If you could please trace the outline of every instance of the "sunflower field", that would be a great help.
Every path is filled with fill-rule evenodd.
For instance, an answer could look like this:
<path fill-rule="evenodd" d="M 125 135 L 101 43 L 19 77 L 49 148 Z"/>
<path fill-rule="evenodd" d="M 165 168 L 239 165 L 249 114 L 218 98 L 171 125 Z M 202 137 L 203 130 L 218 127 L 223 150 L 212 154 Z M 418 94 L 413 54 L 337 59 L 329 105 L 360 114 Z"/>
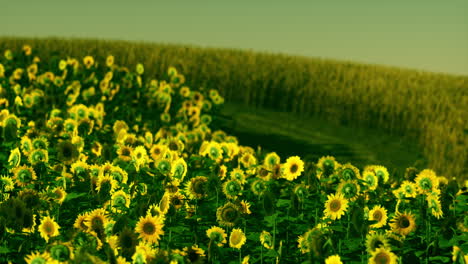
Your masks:
<path fill-rule="evenodd" d="M 241 145 L 228 131 L 214 130 L 224 99 L 218 90 L 208 87 L 193 87 L 178 67 L 170 67 L 160 76 L 149 74 L 142 63 L 130 68 L 118 64 L 119 58 L 110 54 L 101 60 L 91 54 L 43 61 L 30 45 L 25 45 L 20 49 L 5 49 L 0 59 L 0 263 L 227 263 L 468 263 L 468 202 L 467 182 L 461 183 L 454 178 L 437 175 L 434 170 L 408 168 L 403 179 L 394 179 L 385 167 L 373 163 L 361 168 L 334 158 L 331 153 L 317 160 L 305 160 L 298 156 L 281 157 L 276 153 Z"/>

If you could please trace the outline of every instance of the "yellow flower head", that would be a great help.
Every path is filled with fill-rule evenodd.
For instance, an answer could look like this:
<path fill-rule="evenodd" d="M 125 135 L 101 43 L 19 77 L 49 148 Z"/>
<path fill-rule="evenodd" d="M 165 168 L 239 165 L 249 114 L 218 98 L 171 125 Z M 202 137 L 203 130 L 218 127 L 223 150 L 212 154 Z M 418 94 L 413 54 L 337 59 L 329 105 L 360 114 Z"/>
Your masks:
<path fill-rule="evenodd" d="M 408 235 L 416 229 L 416 224 L 414 215 L 409 212 L 399 213 L 401 212 L 396 212 L 396 213 L 392 220 L 391 221 L 390 225 L 391 227 L 393 232 L 401 235 L 404 236 Z"/>
<path fill-rule="evenodd" d="M 219 247 L 222 247 L 227 241 L 226 242 L 227 235 L 224 229 L 216 226 L 214 226 L 212 227 L 206 231 L 207 237 L 215 244 Z"/>
<path fill-rule="evenodd" d="M 246 237 L 242 230 L 238 228 L 236 228 L 232 230 L 232 231 L 229 238 L 229 243 L 230 247 L 240 249 L 246 242 Z"/>
<path fill-rule="evenodd" d="M 54 220 L 48 216 L 46 216 L 41 219 L 41 223 L 38 228 L 41 237 L 42 237 L 48 242 L 51 237 L 54 237 L 59 235 L 59 231 L 60 227 Z"/>
<path fill-rule="evenodd" d="M 292 181 L 299 177 L 304 170 L 304 162 L 298 156 L 294 156 L 288 158 L 283 166 L 283 177 L 287 179 L 288 181 Z"/>
<path fill-rule="evenodd" d="M 369 260 L 369 264 L 397 264 L 397 257 L 394 253 L 387 249 L 383 247 L 379 248 L 373 252 Z"/>
<path fill-rule="evenodd" d="M 348 207 L 348 200 L 344 198 L 343 194 L 339 193 L 338 194 L 334 194 L 328 195 L 328 199 L 325 204 L 325 209 L 324 211 L 325 217 L 329 218 L 333 220 L 340 219 L 342 215 L 344 215 Z"/>
<path fill-rule="evenodd" d="M 369 211 L 369 220 L 372 221 L 376 221 L 378 222 L 369 226 L 372 228 L 380 228 L 387 224 L 387 210 L 383 207 L 379 205 L 375 205 L 372 210 Z"/>
<path fill-rule="evenodd" d="M 150 243 L 158 243 L 161 237 L 164 233 L 163 228 L 164 224 L 163 222 L 163 218 L 158 217 L 154 217 L 150 215 L 146 215 L 145 217 L 141 217 L 136 226 L 135 231 L 135 232 L 139 234 L 139 238 L 141 238 Z"/>

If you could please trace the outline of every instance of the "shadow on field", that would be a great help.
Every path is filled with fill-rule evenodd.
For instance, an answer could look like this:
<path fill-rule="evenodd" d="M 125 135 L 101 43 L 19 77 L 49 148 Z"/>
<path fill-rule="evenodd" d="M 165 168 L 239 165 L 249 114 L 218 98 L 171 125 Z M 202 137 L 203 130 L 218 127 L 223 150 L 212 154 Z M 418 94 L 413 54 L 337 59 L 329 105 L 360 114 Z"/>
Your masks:
<path fill-rule="evenodd" d="M 316 162 L 320 157 L 328 155 L 333 156 L 341 163 L 349 162 L 361 169 L 366 165 L 374 164 L 386 166 L 391 174 L 403 174 L 406 168 L 412 166 L 423 168 L 427 163 L 420 149 L 415 143 L 407 141 L 398 136 L 388 135 L 384 131 L 373 128 L 366 128 L 350 127 L 334 124 L 327 121 L 312 117 L 300 117 L 293 114 L 264 109 L 256 109 L 232 103 L 227 103 L 221 113 L 221 117 L 216 122 L 220 128 L 237 137 L 240 144 L 256 148 L 258 146 L 267 151 L 275 151 L 280 155 L 283 162 L 288 156 L 298 155 L 303 159 Z"/>

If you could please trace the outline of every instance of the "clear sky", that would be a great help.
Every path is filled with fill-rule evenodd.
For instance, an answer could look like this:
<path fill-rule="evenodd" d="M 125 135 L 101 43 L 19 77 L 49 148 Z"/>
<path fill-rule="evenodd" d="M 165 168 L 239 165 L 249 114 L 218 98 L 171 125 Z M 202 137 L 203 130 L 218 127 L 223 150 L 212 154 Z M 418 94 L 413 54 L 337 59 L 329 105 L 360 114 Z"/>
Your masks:
<path fill-rule="evenodd" d="M 251 0 L 212 1 L 200 0 L 139 0 L 78 0 L 74 1 L 60 0 L 0 0 L 0 35 L 45 37 L 50 36 L 102 38 L 110 39 L 139 40 L 156 42 L 190 44 L 201 46 L 237 48 L 294 54 L 397 66 L 433 71 L 468 75 L 468 0 L 335 0 L 306 1 L 282 0 L 259 1 Z"/>

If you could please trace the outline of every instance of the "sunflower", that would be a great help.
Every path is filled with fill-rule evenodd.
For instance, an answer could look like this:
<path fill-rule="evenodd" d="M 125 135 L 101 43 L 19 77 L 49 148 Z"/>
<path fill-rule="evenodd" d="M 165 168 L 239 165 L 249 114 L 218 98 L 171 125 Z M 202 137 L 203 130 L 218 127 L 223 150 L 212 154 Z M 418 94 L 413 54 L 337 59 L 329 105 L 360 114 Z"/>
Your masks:
<path fill-rule="evenodd" d="M 25 260 L 27 264 L 41 264 L 52 263 L 52 259 L 49 253 L 47 252 L 42 253 L 42 254 L 37 251 L 26 256 L 24 259 Z"/>
<path fill-rule="evenodd" d="M 164 175 L 166 175 L 170 174 L 171 170 L 172 170 L 172 166 L 171 162 L 167 159 L 160 159 L 154 162 L 155 166 L 159 171 L 160 172 Z"/>
<path fill-rule="evenodd" d="M 243 154 L 242 155 L 239 160 L 240 164 L 246 169 L 247 169 L 257 164 L 257 160 L 253 154 L 248 152 Z"/>
<path fill-rule="evenodd" d="M 219 247 L 222 247 L 227 241 L 226 242 L 227 235 L 224 229 L 220 227 L 214 226 L 211 227 L 211 228 L 206 231 L 207 236 L 210 240 L 213 243 Z"/>
<path fill-rule="evenodd" d="M 85 223 L 87 226 L 89 231 L 93 231 L 97 234 L 98 238 L 101 238 L 104 234 L 104 227 L 109 221 L 106 211 L 104 209 L 100 208 L 101 209 L 96 209 L 89 213 L 88 212 L 87 218 Z"/>
<path fill-rule="evenodd" d="M 242 230 L 238 228 L 236 228 L 232 230 L 232 231 L 229 238 L 229 243 L 230 247 L 240 249 L 246 242 L 246 237 Z"/>
<path fill-rule="evenodd" d="M 376 221 L 378 222 L 369 226 L 372 228 L 380 228 L 387 224 L 387 210 L 383 207 L 379 205 L 377 205 L 373 207 L 373 209 L 369 211 L 369 221 Z"/>
<path fill-rule="evenodd" d="M 343 264 L 341 260 L 339 255 L 334 255 L 327 257 L 325 260 L 325 264 Z"/>
<path fill-rule="evenodd" d="M 222 185 L 222 190 L 226 197 L 230 199 L 235 199 L 238 197 L 236 196 L 242 195 L 242 192 L 243 188 L 241 183 L 237 180 L 232 179 L 227 181 Z"/>
<path fill-rule="evenodd" d="M 134 150 L 131 157 L 132 157 L 132 161 L 134 162 L 135 168 L 136 168 L 138 172 L 140 168 L 142 166 L 144 166 L 150 161 L 145 148 L 143 147 L 145 146 L 137 146 Z"/>
<path fill-rule="evenodd" d="M 129 146 L 125 145 L 119 145 L 118 149 L 117 150 L 118 158 L 122 160 L 123 161 L 128 162 L 132 160 L 133 150 L 133 148 Z"/>
<path fill-rule="evenodd" d="M 273 243 L 273 239 L 272 235 L 268 232 L 266 231 L 262 231 L 259 238 L 262 245 L 263 246 L 268 249 L 273 249 L 274 247 Z"/>
<path fill-rule="evenodd" d="M 14 188 L 14 183 L 12 178 L 7 176 L 1 176 L 0 179 L 0 193 L 5 193 L 5 194 L 13 190 Z"/>
<path fill-rule="evenodd" d="M 428 202 L 428 207 L 431 211 L 432 215 L 439 219 L 442 217 L 443 217 L 443 213 L 440 201 L 438 196 L 436 195 L 428 195 L 426 198 L 427 204 Z"/>
<path fill-rule="evenodd" d="M 83 58 L 83 63 L 87 69 L 89 69 L 93 66 L 95 62 L 94 63 L 94 58 L 91 56 L 87 56 Z"/>
<path fill-rule="evenodd" d="M 397 264 L 397 256 L 389 250 L 383 247 L 381 247 L 372 252 L 371 256 L 369 260 L 369 264 Z"/>
<path fill-rule="evenodd" d="M 252 193 L 258 196 L 262 194 L 267 189 L 265 181 L 261 179 L 260 179 L 253 181 L 251 184 L 251 188 Z"/>
<path fill-rule="evenodd" d="M 118 183 L 111 175 L 105 174 L 107 175 L 100 175 L 97 180 L 96 185 L 96 191 L 100 192 L 109 193 L 109 194 L 116 190 L 118 187 Z"/>
<path fill-rule="evenodd" d="M 175 192 L 177 193 L 172 194 L 170 198 L 170 204 L 173 205 L 176 210 L 178 210 L 184 205 L 186 198 L 182 193 L 178 192 Z"/>
<path fill-rule="evenodd" d="M 109 55 L 108 57 L 107 55 L 106 62 L 106 66 L 110 68 L 111 67 L 114 65 L 115 59 L 113 55 Z"/>
<path fill-rule="evenodd" d="M 372 191 L 376 189 L 378 186 L 378 178 L 373 171 L 369 170 L 364 170 L 363 174 L 362 175 L 362 179 L 364 180 L 364 184 L 367 186 L 368 190 Z"/>
<path fill-rule="evenodd" d="M 48 240 L 52 237 L 58 236 L 60 227 L 54 220 L 48 216 L 46 216 L 41 219 L 41 223 L 38 228 L 41 237 L 43 237 L 48 243 Z"/>
<path fill-rule="evenodd" d="M 408 235 L 416 229 L 415 216 L 409 212 L 399 213 L 401 212 L 396 212 L 396 213 L 392 220 L 391 221 L 390 225 L 391 227 L 393 232 L 401 235 L 404 236 Z"/>
<path fill-rule="evenodd" d="M 25 186 L 34 182 L 37 178 L 36 174 L 33 168 L 32 168 L 28 166 L 24 165 L 19 167 L 18 167 L 13 170 L 13 174 L 14 174 L 13 178 L 18 186 L 24 187 Z"/>
<path fill-rule="evenodd" d="M 240 220 L 241 214 L 240 210 L 237 205 L 234 204 L 230 202 L 228 202 L 222 206 L 218 208 L 216 213 L 217 219 L 220 224 L 221 225 L 229 227 L 232 227 Z"/>
<path fill-rule="evenodd" d="M 208 178 L 204 176 L 198 176 L 193 178 L 191 178 L 186 187 L 186 191 L 190 199 L 200 199 L 205 197 L 209 194 L 207 193 L 208 189 Z"/>
<path fill-rule="evenodd" d="M 289 157 L 283 167 L 284 171 L 283 172 L 283 177 L 290 181 L 292 181 L 299 177 L 304 170 L 304 162 L 297 156 L 292 156 L 294 157 Z"/>
<path fill-rule="evenodd" d="M 438 188 L 439 182 L 439 181 L 434 171 L 433 171 L 429 169 L 423 169 L 417 176 L 415 180 L 419 193 L 424 194 L 429 193 L 433 191 Z"/>
<path fill-rule="evenodd" d="M 245 184 L 246 182 L 246 178 L 245 174 L 243 170 L 239 168 L 236 168 L 232 170 L 229 175 L 230 175 L 231 180 L 236 180 L 241 184 Z"/>
<path fill-rule="evenodd" d="M 280 159 L 279 155 L 275 152 L 271 152 L 266 155 L 264 159 L 264 163 L 263 163 L 267 169 L 272 170 L 275 165 L 280 164 Z"/>
<path fill-rule="evenodd" d="M 33 165 L 35 165 L 39 163 L 47 163 L 48 161 L 48 151 L 43 149 L 35 149 L 34 151 L 33 149 L 29 157 L 29 162 Z"/>
<path fill-rule="evenodd" d="M 222 160 L 223 155 L 223 151 L 220 144 L 216 142 L 212 141 L 210 142 L 209 142 L 202 154 L 203 156 L 207 156 L 211 159 L 218 162 Z"/>
<path fill-rule="evenodd" d="M 227 174 L 227 167 L 225 165 L 221 165 L 218 170 L 218 174 L 217 172 L 218 177 L 222 180 L 224 180 Z"/>
<path fill-rule="evenodd" d="M 52 191 L 53 198 L 58 204 L 62 204 L 65 199 L 67 194 L 65 190 L 61 187 L 55 187 Z"/>
<path fill-rule="evenodd" d="M 73 227 L 75 227 L 77 229 L 81 229 L 82 231 L 86 231 L 88 230 L 88 226 L 87 221 L 88 223 L 88 218 L 89 214 L 88 213 L 85 213 L 78 215 L 74 223 Z"/>
<path fill-rule="evenodd" d="M 132 230 L 126 227 L 124 227 L 122 231 L 119 234 L 117 243 L 119 248 L 122 255 L 128 258 L 129 258 L 134 254 L 136 247 L 137 243 L 138 243 L 136 235 Z"/>
<path fill-rule="evenodd" d="M 406 198 L 415 198 L 417 194 L 417 188 L 415 184 L 409 181 L 404 180 L 399 189 L 403 192 Z"/>
<path fill-rule="evenodd" d="M 112 207 L 113 206 L 119 208 L 129 208 L 130 202 L 130 198 L 128 194 L 124 191 L 122 190 L 118 190 L 120 191 L 113 192 L 111 196 Z"/>
<path fill-rule="evenodd" d="M 336 194 L 327 195 L 328 199 L 325 204 L 325 209 L 324 211 L 325 217 L 330 218 L 333 220 L 340 219 L 342 215 L 344 215 L 348 207 L 348 200 L 344 198 L 344 195 L 340 193 Z"/>
<path fill-rule="evenodd" d="M 344 198 L 348 199 L 350 201 L 354 201 L 359 197 L 360 191 L 360 186 L 357 182 L 356 180 L 342 180 L 338 186 L 337 188 L 337 192 L 343 194 Z"/>
<path fill-rule="evenodd" d="M 159 217 L 154 217 L 150 215 L 148 215 L 144 217 L 140 217 L 135 229 L 135 232 L 139 234 L 139 238 L 141 238 L 150 243 L 156 243 L 160 240 L 160 236 L 164 234 L 164 232 L 162 229 L 164 225 L 163 220 L 163 218 Z"/>
<path fill-rule="evenodd" d="M 348 163 L 344 165 L 340 168 L 339 176 L 340 175 L 342 180 L 348 181 L 352 180 L 356 180 L 356 179 L 361 177 L 360 174 L 359 169 L 352 165 Z"/>
<path fill-rule="evenodd" d="M 126 184 L 128 181 L 128 173 L 124 170 L 118 166 L 112 166 L 109 172 L 110 175 L 120 184 Z"/>
<path fill-rule="evenodd" d="M 334 157 L 330 156 L 325 156 L 323 157 L 322 157 L 318 160 L 317 165 L 318 171 L 317 176 L 319 179 L 323 176 L 327 177 L 333 173 L 339 167 L 339 163 L 336 161 Z"/>
<path fill-rule="evenodd" d="M 375 174 L 379 179 L 381 181 L 384 183 L 386 183 L 389 179 L 389 174 L 388 170 L 384 166 L 374 165 L 375 166 L 370 166 L 373 171 Z"/>
<path fill-rule="evenodd" d="M 390 245 L 388 240 L 384 233 L 375 232 L 373 233 L 367 234 L 366 239 L 366 248 L 368 253 L 371 254 L 380 247 L 386 248 L 390 248 Z"/>
<path fill-rule="evenodd" d="M 149 243 L 144 241 L 140 241 L 138 245 L 136 247 L 136 251 L 143 251 L 147 258 L 148 259 L 154 258 L 156 254 L 156 250 L 152 248 L 152 244 Z"/>

